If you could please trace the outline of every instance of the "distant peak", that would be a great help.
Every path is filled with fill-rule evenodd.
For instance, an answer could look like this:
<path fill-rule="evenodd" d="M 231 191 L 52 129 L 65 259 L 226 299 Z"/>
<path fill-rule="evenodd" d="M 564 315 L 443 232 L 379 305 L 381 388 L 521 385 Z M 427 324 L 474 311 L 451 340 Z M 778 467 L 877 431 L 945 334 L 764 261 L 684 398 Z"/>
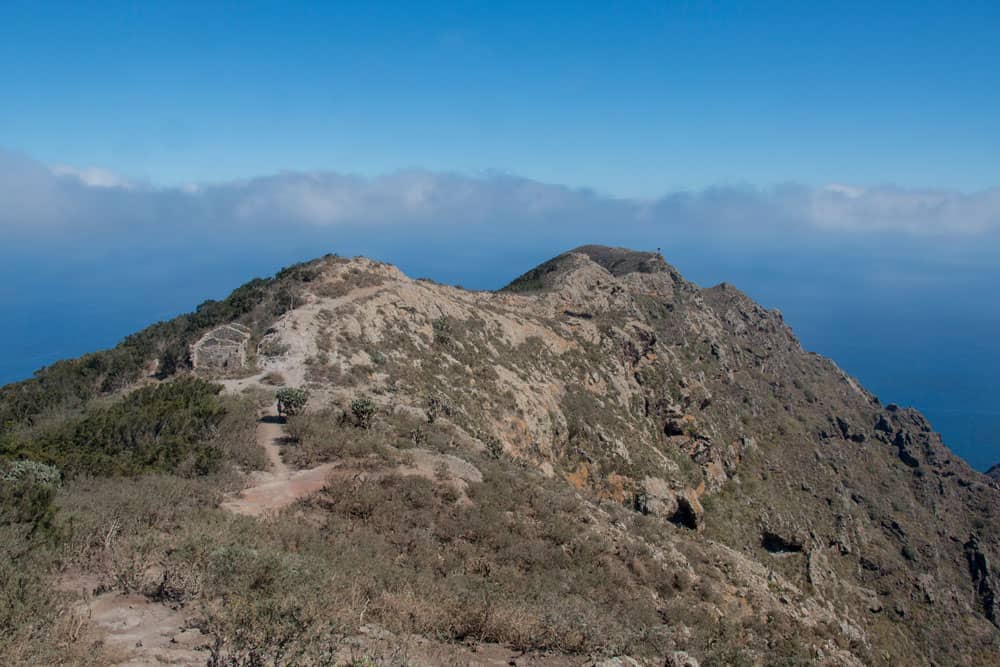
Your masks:
<path fill-rule="evenodd" d="M 668 266 L 659 252 L 638 251 L 626 248 L 597 245 L 583 245 L 568 252 L 572 253 L 584 254 L 615 276 L 621 276 L 631 273 L 657 273 L 669 271 Z"/>
<path fill-rule="evenodd" d="M 670 268 L 658 252 L 637 251 L 625 248 L 596 245 L 583 245 L 561 254 L 545 262 L 526 272 L 504 287 L 503 291 L 524 292 L 533 292 L 552 288 L 557 282 L 557 278 L 568 271 L 574 255 L 582 255 L 616 277 L 620 277 L 631 273 L 656 273 L 669 272 Z"/>

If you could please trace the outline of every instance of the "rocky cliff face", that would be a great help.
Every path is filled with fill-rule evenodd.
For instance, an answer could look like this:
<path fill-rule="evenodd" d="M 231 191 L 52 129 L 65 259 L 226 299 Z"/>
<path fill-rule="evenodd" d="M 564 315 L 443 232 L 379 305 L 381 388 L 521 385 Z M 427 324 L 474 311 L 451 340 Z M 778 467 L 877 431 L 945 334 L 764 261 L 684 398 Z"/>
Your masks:
<path fill-rule="evenodd" d="M 362 259 L 325 258 L 313 265 L 317 275 L 303 286 L 301 305 L 279 317 L 260 342 L 259 375 L 238 381 L 244 385 L 275 372 L 313 392 L 315 403 L 347 406 L 353 396 L 366 393 L 386 412 L 408 414 L 453 427 L 455 450 L 485 451 L 575 487 L 588 502 L 611 501 L 670 525 L 673 548 L 660 558 L 679 563 L 712 589 L 686 612 L 737 624 L 743 633 L 774 643 L 776 622 L 808 643 L 816 656 L 835 664 L 894 661 L 898 664 L 984 664 L 999 655 L 998 583 L 1000 579 L 1000 494 L 991 482 L 951 453 L 919 412 L 881 402 L 829 360 L 803 350 L 779 312 L 766 310 L 728 284 L 703 289 L 685 280 L 658 255 L 587 245 L 548 261 L 496 293 L 473 292 L 409 278 L 393 267 Z"/>

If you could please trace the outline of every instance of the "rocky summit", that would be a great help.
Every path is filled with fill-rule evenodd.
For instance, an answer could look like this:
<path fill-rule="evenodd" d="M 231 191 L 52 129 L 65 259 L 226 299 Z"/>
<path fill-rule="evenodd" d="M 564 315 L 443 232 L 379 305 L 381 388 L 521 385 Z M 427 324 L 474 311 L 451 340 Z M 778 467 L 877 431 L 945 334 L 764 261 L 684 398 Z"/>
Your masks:
<path fill-rule="evenodd" d="M 52 489 L 45 525 L 75 527 L 47 544 L 60 566 L 33 563 L 32 587 L 57 581 L 62 597 L 24 601 L 38 606 L 30 623 L 9 613 L 10 650 L 27 659 L 75 656 L 109 664 L 153 659 L 93 614 L 118 600 L 175 615 L 173 632 L 184 634 L 182 658 L 196 664 L 376 664 L 729 665 L 1000 665 L 1000 487 L 950 452 L 919 411 L 882 402 L 830 360 L 804 350 L 778 311 L 764 309 L 730 284 L 704 288 L 687 281 L 657 253 L 585 245 L 547 261 L 495 292 L 477 292 L 408 277 L 392 266 L 361 258 L 323 257 L 240 287 L 230 298 L 136 334 L 114 349 L 46 368 L 33 379 L 0 389 L 4 479 Z M 44 625 L 61 608 L 79 616 L 75 638 Z M 38 539 L 24 516 L 11 514 L 5 526 L 25 541 Z M 145 641 L 168 659 L 179 643 Z M 304 391 L 284 394 L 284 415 L 274 412 L 279 389 Z"/>

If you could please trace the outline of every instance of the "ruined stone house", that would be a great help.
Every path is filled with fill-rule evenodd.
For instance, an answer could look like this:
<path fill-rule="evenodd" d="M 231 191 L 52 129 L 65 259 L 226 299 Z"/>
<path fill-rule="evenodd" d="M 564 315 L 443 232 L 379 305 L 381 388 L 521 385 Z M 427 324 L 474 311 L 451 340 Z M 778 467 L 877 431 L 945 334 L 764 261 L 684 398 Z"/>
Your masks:
<path fill-rule="evenodd" d="M 251 334 L 250 329 L 242 324 L 230 323 L 213 329 L 200 338 L 192 347 L 191 358 L 195 369 L 230 370 L 245 368 L 247 364 L 247 347 Z"/>

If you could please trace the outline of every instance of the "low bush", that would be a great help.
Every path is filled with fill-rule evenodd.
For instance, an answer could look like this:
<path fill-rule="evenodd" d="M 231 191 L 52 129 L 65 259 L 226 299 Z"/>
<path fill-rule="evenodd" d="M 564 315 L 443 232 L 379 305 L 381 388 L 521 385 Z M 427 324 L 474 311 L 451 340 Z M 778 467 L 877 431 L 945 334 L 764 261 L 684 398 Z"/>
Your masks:
<path fill-rule="evenodd" d="M 277 407 L 278 415 L 287 417 L 299 415 L 303 412 L 309 398 L 309 391 L 299 388 L 286 387 L 278 390 L 275 395 L 277 402 Z"/>
<path fill-rule="evenodd" d="M 59 470 L 30 461 L 0 462 L 0 654 L 8 661 L 23 664 L 41 664 L 58 659 L 57 648 L 62 637 L 54 632 L 61 609 L 60 600 L 52 589 L 49 579 L 57 564 L 58 550 L 62 535 L 55 522 L 56 507 L 54 501 L 60 482 Z"/>
<path fill-rule="evenodd" d="M 367 457 L 373 455 L 381 459 L 388 460 L 392 458 L 391 449 L 386 445 L 396 438 L 395 434 L 384 430 L 356 428 L 351 421 L 343 412 L 335 408 L 329 408 L 313 413 L 300 415 L 290 418 L 286 429 L 289 436 L 283 454 L 285 461 L 297 467 L 304 468 L 339 459 Z"/>
<path fill-rule="evenodd" d="M 59 471 L 53 467 L 31 461 L 0 462 L 0 527 L 6 528 L 9 533 L 20 533 L 24 540 L 37 537 L 52 530 L 55 511 L 53 500 L 61 478 Z"/>
<path fill-rule="evenodd" d="M 31 459 L 55 465 L 69 475 L 133 475 L 148 471 L 177 471 L 187 475 L 204 474 L 217 470 L 224 453 L 214 440 L 227 413 L 224 404 L 218 395 L 223 387 L 199 379 L 183 378 L 175 381 L 143 387 L 108 405 L 90 409 L 82 416 L 42 430 L 13 437 L 5 443 L 6 451 L 0 452 L 0 456 Z"/>
<path fill-rule="evenodd" d="M 101 575 L 106 584 L 123 577 L 120 566 L 131 558 L 126 553 L 145 543 L 149 566 L 155 559 L 149 550 L 151 536 L 166 536 L 179 531 L 202 512 L 217 505 L 222 496 L 213 478 L 187 479 L 173 475 L 151 474 L 133 478 L 106 479 L 102 478 L 81 478 L 70 483 L 59 493 L 57 501 L 62 508 L 61 517 L 64 523 L 73 527 L 66 544 L 66 553 L 78 568 Z"/>
<path fill-rule="evenodd" d="M 351 410 L 356 426 L 365 429 L 371 429 L 377 409 L 374 403 L 369 397 L 363 395 L 354 399 L 351 404 Z"/>
<path fill-rule="evenodd" d="M 267 466 L 266 452 L 258 445 L 256 438 L 257 416 L 259 402 L 251 396 L 232 397 L 225 396 L 220 399 L 225 413 L 211 440 L 212 444 L 219 449 L 223 460 L 234 464 L 242 471 L 264 470 Z"/>
<path fill-rule="evenodd" d="M 553 650 L 575 653 L 598 652 L 649 651 L 636 629 L 658 622 L 652 598 L 640 590 L 638 581 L 607 539 L 586 528 L 586 520 L 564 491 L 547 487 L 543 481 L 495 466 L 487 471 L 485 482 L 471 486 L 472 505 L 461 502 L 444 483 L 415 476 L 385 476 L 329 485 L 313 504 L 327 513 L 326 539 L 348 535 L 351 541 L 380 551 L 376 561 L 389 570 L 371 573 L 383 578 L 371 607 L 379 622 L 398 632 L 411 632 L 457 640 L 497 641 L 524 650 Z M 662 569 L 651 557 L 629 553 L 629 561 L 642 559 L 650 577 L 662 574 Z M 362 561 L 347 566 L 360 571 Z"/>

